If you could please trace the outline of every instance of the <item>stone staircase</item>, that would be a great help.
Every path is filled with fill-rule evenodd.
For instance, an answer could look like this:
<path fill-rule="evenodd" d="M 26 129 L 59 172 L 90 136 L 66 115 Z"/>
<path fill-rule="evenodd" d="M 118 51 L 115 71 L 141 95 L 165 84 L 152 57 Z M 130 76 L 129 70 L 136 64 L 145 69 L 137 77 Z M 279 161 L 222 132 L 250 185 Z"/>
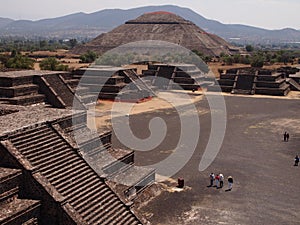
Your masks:
<path fill-rule="evenodd" d="M 34 75 L 28 72 L 28 74 L 23 71 L 11 73 L 6 72 L 0 73 L 0 101 L 6 102 L 10 104 L 17 105 L 30 105 L 39 103 L 43 103 L 45 99 L 44 95 L 39 93 L 39 86 L 33 83 L 33 79 Z"/>
<path fill-rule="evenodd" d="M 296 82 L 293 78 L 287 78 L 287 81 L 286 79 L 287 83 L 291 84 L 290 85 L 292 90 L 296 91 L 300 91 L 300 84 Z"/>
<path fill-rule="evenodd" d="M 84 103 L 95 103 L 98 99 L 109 100 L 114 100 L 118 98 L 117 100 L 124 101 L 139 101 L 145 98 L 151 97 L 153 95 L 153 91 L 144 84 L 140 79 L 132 74 L 133 71 L 129 69 L 109 67 L 107 66 L 94 66 L 94 67 L 78 69 L 71 74 L 71 76 L 64 76 L 65 82 L 71 85 L 74 91 Z M 131 84 L 130 88 L 126 88 L 130 82 Z M 137 82 L 136 77 L 140 80 Z M 77 86 L 76 83 L 76 79 L 77 81 Z"/>
<path fill-rule="evenodd" d="M 20 186 L 22 182 L 22 171 L 14 169 L 0 168 L 0 224 L 5 225 L 14 225 L 18 224 L 25 225 L 35 225 L 39 224 L 38 220 L 40 216 L 40 202 L 35 200 L 31 200 L 19 199 Z"/>
<path fill-rule="evenodd" d="M 212 86 L 208 86 L 208 91 L 217 91 L 220 89 L 224 92 L 230 92 L 233 94 L 254 94 L 273 95 L 284 96 L 288 94 L 290 90 L 290 85 L 285 78 L 285 74 L 279 73 L 269 70 L 253 68 L 241 68 L 239 69 L 230 69 L 220 74 L 220 79 Z"/>
<path fill-rule="evenodd" d="M 178 89 L 179 87 L 185 90 L 198 90 L 200 87 L 200 83 L 203 82 L 204 77 L 200 70 L 194 65 L 182 64 L 175 65 L 157 64 L 148 65 L 148 70 L 143 70 L 142 76 L 147 80 L 148 80 L 150 85 L 155 87 L 159 89 Z M 171 86 L 171 81 L 175 82 Z M 156 79 L 160 77 L 165 79 Z"/>
<path fill-rule="evenodd" d="M 103 180 L 86 162 L 81 156 L 79 152 L 70 145 L 67 140 L 58 133 L 49 123 L 24 130 L 10 135 L 8 141 L 17 149 L 19 153 L 29 161 L 32 166 L 36 167 L 41 174 L 58 193 L 65 198 L 65 201 L 69 203 L 72 208 L 71 210 L 77 215 L 87 224 L 142 224 L 139 220 L 131 211 L 106 184 Z"/>
<path fill-rule="evenodd" d="M 71 136 L 72 141 L 76 146 L 84 159 L 100 177 L 104 178 L 119 184 L 123 184 L 123 189 L 120 194 L 121 195 L 125 194 L 127 198 L 131 198 L 133 196 L 129 196 L 125 193 L 129 193 L 137 194 L 144 189 L 151 185 L 155 180 L 155 170 L 153 169 L 137 167 L 134 166 L 134 152 L 130 150 L 120 149 L 116 149 L 112 147 L 112 132 L 105 132 L 100 135 L 96 132 L 89 129 L 82 118 L 79 117 L 72 121 L 78 121 L 70 125 L 70 122 L 62 121 L 59 124 L 65 135 Z"/>
<path fill-rule="evenodd" d="M 125 70 L 120 72 L 123 73 L 126 78 L 125 78 L 125 82 L 128 83 L 133 83 L 143 94 L 144 92 L 145 98 L 150 97 L 156 96 L 155 92 L 141 79 L 139 75 L 137 75 L 135 71 L 128 69 L 130 70 Z M 127 77 L 128 80 L 126 80 Z"/>
<path fill-rule="evenodd" d="M 68 108 L 75 107 L 78 109 L 85 109 L 85 108 L 78 97 L 74 94 L 73 90 L 68 85 L 63 78 L 63 76 L 59 74 L 46 74 L 48 75 L 39 76 L 35 77 L 35 82 L 39 84 L 40 88 L 40 92 L 42 92 L 46 94 L 47 100 L 49 103 L 55 107 L 60 108 Z"/>

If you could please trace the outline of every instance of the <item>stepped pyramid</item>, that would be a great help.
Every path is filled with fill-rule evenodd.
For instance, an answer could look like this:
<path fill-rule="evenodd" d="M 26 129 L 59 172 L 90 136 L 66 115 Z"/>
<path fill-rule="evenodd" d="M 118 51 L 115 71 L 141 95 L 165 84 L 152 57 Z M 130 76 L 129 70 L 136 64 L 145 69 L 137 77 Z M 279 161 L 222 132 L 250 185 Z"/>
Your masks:
<path fill-rule="evenodd" d="M 131 42 L 151 40 L 159 40 L 177 44 L 191 50 L 196 50 L 206 55 L 214 56 L 219 55 L 223 52 L 224 53 L 230 54 L 233 49 L 225 40 L 215 35 L 206 32 L 191 22 L 175 14 L 167 12 L 155 12 L 143 14 L 135 20 L 131 20 L 107 33 L 102 34 L 100 35 L 90 42 L 84 45 L 76 47 L 72 52 L 76 54 L 81 54 L 91 50 L 101 54 L 114 48 Z"/>
<path fill-rule="evenodd" d="M 151 169 L 146 169 L 134 167 L 134 152 L 129 150 L 114 149 L 111 144 L 111 132 L 100 134 L 90 131 L 86 124 L 87 115 L 84 110 L 72 115 L 72 110 L 47 108 L 38 105 L 29 107 L 0 105 L 1 112 L 0 129 L 0 224 L 63 224 L 116 224 L 139 225 L 143 223 L 134 212 L 132 199 L 138 194 L 154 182 L 155 171 Z M 117 183 L 121 181 L 127 182 L 116 192 L 109 184 L 108 178 Z M 74 136 L 76 132 L 80 141 L 75 141 Z"/>

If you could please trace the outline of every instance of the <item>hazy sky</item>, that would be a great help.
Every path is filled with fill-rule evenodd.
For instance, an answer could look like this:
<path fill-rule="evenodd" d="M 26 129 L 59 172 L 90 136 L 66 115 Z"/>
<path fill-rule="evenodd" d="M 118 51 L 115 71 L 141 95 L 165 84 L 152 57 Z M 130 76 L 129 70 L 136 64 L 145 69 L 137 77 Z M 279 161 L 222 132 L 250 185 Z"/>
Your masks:
<path fill-rule="evenodd" d="M 0 9 L 0 17 L 16 19 L 28 19 L 35 20 L 61 16 L 77 12 L 84 12 L 89 13 L 109 8 L 116 8 L 127 9 L 142 6 L 171 4 L 190 8 L 205 17 L 209 19 L 217 20 L 223 23 L 238 23 L 272 29 L 276 29 L 288 27 L 300 29 L 300 0 L 192 0 L 176 0 L 172 1 L 162 0 L 154 0 L 150 1 L 144 0 L 49 0 L 45 1 L 41 0 L 0 0 L 2 3 Z"/>

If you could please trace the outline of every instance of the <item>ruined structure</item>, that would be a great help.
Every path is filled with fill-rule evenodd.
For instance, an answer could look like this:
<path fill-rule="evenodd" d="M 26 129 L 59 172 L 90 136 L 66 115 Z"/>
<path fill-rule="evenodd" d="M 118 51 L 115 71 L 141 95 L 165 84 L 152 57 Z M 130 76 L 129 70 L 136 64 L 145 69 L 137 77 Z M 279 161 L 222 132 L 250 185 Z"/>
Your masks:
<path fill-rule="evenodd" d="M 229 92 L 233 94 L 252 94 L 275 95 L 284 96 L 288 94 L 291 88 L 300 91 L 300 85 L 291 78 L 287 79 L 288 75 L 287 73 L 281 72 L 262 69 L 250 68 L 242 68 L 240 69 L 231 69 L 221 72 L 219 81 L 217 79 L 217 84 L 223 92 Z M 218 90 L 218 86 L 209 86 L 208 89 L 210 91 L 214 91 Z"/>
<path fill-rule="evenodd" d="M 190 90 L 194 91 L 199 89 L 204 80 L 204 73 L 198 69 L 195 65 L 185 64 L 178 64 L 170 65 L 159 63 L 155 63 L 147 62 L 146 69 L 142 70 L 142 74 L 137 74 L 136 68 L 128 69 L 116 67 L 102 66 L 92 66 L 89 68 L 84 68 L 77 70 L 65 77 L 65 82 L 72 88 L 74 93 L 85 103 L 94 102 L 98 99 L 104 99 L 133 102 L 138 102 L 155 96 L 155 90 L 171 90 L 181 88 L 185 90 Z"/>
<path fill-rule="evenodd" d="M 100 35 L 90 42 L 84 45 L 76 47 L 72 52 L 76 54 L 83 54 L 89 50 L 94 51 L 100 54 L 125 44 L 132 42 L 151 40 L 157 40 L 164 41 L 180 45 L 190 50 L 197 50 L 205 55 L 216 56 L 222 53 L 229 54 L 236 50 L 220 37 L 206 32 L 191 22 L 186 20 L 179 16 L 168 12 L 156 12 L 152 13 L 149 13 L 142 15 L 135 20 L 131 20 L 107 33 L 102 34 Z"/>
<path fill-rule="evenodd" d="M 143 220 L 134 210 L 133 198 L 155 181 L 155 171 L 151 169 L 139 168 L 134 166 L 134 151 L 112 148 L 110 131 L 100 134 L 87 128 L 87 113 L 80 108 L 75 112 L 71 110 L 73 98 L 83 106 L 81 96 L 76 96 L 70 86 L 75 83 L 69 73 L 18 71 L 1 74 L 1 81 L 0 126 L 0 224 L 132 224 L 142 224 Z"/>
<path fill-rule="evenodd" d="M 71 88 L 72 87 L 74 92 L 86 103 L 91 102 L 96 102 L 98 98 L 100 99 L 113 100 L 117 98 L 121 101 L 131 101 L 136 102 L 153 97 L 155 94 L 152 89 L 146 85 L 140 78 L 137 74 L 135 70 L 105 66 L 92 66 L 94 67 L 80 69 L 73 72 L 71 76 L 72 80 L 66 79 L 66 83 L 72 82 Z M 130 84 L 130 89 L 125 87 Z"/>
<path fill-rule="evenodd" d="M 199 89 L 204 80 L 204 74 L 199 68 L 194 65 L 190 64 L 181 64 L 169 65 L 157 63 L 149 63 L 147 70 L 143 70 L 143 74 L 141 75 L 144 79 L 148 81 L 149 85 L 153 87 L 165 90 L 169 90 L 181 88 L 185 90 L 190 90 L 194 91 Z M 161 80 L 157 78 L 164 78 L 164 81 Z"/>
<path fill-rule="evenodd" d="M 63 76 L 67 76 L 67 72 L 36 71 L 35 71 L 15 71 L 11 72 L 0 72 L 0 102 L 16 105 L 29 105 L 43 103 L 48 103 L 54 107 L 59 108 L 65 108 L 73 106 L 73 101 L 76 101 L 76 105 L 83 109 L 83 105 L 81 104 L 81 100 L 76 97 L 73 92 L 68 86 L 65 82 Z"/>

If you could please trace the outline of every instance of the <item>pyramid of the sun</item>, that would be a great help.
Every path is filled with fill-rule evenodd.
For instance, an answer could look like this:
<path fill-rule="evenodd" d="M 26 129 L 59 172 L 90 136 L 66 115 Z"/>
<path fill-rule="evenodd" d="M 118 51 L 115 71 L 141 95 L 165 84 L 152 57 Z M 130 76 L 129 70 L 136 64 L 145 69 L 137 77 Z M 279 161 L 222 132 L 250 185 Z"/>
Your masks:
<path fill-rule="evenodd" d="M 129 43 L 138 41 L 155 40 L 164 41 L 180 45 L 190 50 L 196 50 L 206 55 L 216 56 L 221 54 L 222 52 L 227 54 L 231 52 L 232 47 L 223 39 L 215 35 L 206 32 L 191 22 L 175 14 L 167 12 L 155 12 L 144 14 L 136 19 L 128 21 L 124 24 L 107 33 L 103 33 L 87 44 L 79 46 L 73 50 L 73 53 L 80 54 L 87 52 L 89 50 L 94 51 L 101 54 L 122 45 Z"/>

